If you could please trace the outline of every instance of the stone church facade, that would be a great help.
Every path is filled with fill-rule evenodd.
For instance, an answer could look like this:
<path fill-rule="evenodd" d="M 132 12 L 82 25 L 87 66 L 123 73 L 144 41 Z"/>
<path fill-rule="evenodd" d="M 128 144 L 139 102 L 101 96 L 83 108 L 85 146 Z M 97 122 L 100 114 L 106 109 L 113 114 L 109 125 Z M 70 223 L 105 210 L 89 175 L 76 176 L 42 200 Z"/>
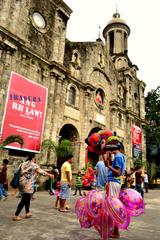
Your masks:
<path fill-rule="evenodd" d="M 3 118 L 9 80 L 12 71 L 21 75 L 48 88 L 48 99 L 43 137 L 43 139 L 50 139 L 58 142 L 60 138 L 65 138 L 72 141 L 75 154 L 74 171 L 85 166 L 86 149 L 85 140 L 88 135 L 101 129 L 110 129 L 115 132 L 125 145 L 127 158 L 132 158 L 132 125 L 136 125 L 142 129 L 142 150 L 145 157 L 145 133 L 143 129 L 143 124 L 145 123 L 144 102 L 144 97 L 145 83 L 137 78 L 137 73 L 138 67 L 131 62 L 128 53 L 128 38 L 130 33 L 130 29 L 126 22 L 120 18 L 119 13 L 115 13 L 112 18 L 103 31 L 104 42 L 100 38 L 92 42 L 72 42 L 66 39 L 67 23 L 72 11 L 62 0 L 35 0 L 31 1 L 11 0 L 0 0 L 1 7 L 0 22 L 0 126 L 1 126 Z M 126 167 L 130 169 L 131 163 L 128 159 Z"/>

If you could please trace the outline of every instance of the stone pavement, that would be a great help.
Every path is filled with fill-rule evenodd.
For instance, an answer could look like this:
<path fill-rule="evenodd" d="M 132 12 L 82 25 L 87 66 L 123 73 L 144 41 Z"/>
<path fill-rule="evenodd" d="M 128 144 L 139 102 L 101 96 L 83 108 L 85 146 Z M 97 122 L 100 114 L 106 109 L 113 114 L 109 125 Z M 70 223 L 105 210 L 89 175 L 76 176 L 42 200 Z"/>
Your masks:
<path fill-rule="evenodd" d="M 99 240 L 100 238 L 98 233 L 93 228 L 87 229 L 81 229 L 78 221 L 74 212 L 74 205 L 79 196 L 71 196 L 71 211 L 68 213 L 62 213 L 55 209 L 53 209 L 54 197 L 49 195 L 47 192 L 37 192 L 35 195 L 36 199 L 31 202 L 31 210 L 33 214 L 33 217 L 29 219 L 25 219 L 21 221 L 17 222 L 12 221 L 12 216 L 14 213 L 18 203 L 20 199 L 10 196 L 4 201 L 0 201 L 0 239 L 3 240 L 70 240 Z M 121 231 L 121 240 L 160 240 L 160 190 L 150 190 L 149 193 L 145 194 L 146 209 L 144 214 L 138 217 L 132 217 L 132 222 L 129 227 L 129 231 Z M 21 213 L 24 215 L 24 212 Z"/>

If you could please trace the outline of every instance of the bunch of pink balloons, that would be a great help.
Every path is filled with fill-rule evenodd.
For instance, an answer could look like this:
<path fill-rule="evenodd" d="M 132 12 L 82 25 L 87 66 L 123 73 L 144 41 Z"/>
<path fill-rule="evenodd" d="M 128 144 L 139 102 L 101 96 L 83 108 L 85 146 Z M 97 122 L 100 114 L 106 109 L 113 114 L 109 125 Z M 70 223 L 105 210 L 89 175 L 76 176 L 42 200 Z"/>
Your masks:
<path fill-rule="evenodd" d="M 75 211 L 78 219 L 82 228 L 88 228 L 93 227 L 97 230 L 100 235 L 101 239 L 105 240 L 108 239 L 111 230 L 115 225 L 120 229 L 128 229 L 131 220 L 131 216 L 138 216 L 144 212 L 144 203 L 143 199 L 139 193 L 135 190 L 131 189 L 124 189 L 120 191 L 119 197 L 109 196 L 104 197 L 100 191 L 94 190 L 91 191 L 85 196 L 80 197 L 76 202 L 75 207 Z"/>

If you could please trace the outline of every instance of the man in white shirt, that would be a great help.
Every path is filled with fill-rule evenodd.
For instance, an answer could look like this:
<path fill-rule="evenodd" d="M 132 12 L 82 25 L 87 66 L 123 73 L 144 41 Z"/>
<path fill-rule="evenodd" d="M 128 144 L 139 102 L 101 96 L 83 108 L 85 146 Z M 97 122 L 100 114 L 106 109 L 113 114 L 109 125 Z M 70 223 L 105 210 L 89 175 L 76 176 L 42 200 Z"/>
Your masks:
<path fill-rule="evenodd" d="M 148 193 L 148 175 L 146 171 L 144 173 L 144 184 L 145 192 Z"/>

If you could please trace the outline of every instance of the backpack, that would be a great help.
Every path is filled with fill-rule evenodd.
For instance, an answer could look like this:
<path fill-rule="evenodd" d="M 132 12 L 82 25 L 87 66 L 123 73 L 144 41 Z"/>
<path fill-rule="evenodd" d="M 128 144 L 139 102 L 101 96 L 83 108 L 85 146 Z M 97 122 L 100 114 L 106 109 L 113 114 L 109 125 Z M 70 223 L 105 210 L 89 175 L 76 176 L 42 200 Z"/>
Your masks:
<path fill-rule="evenodd" d="M 21 174 L 20 175 L 21 171 L 21 167 L 20 166 L 18 170 L 16 170 L 16 172 L 14 174 L 13 178 L 10 183 L 10 185 L 13 186 L 11 187 L 15 189 L 18 188 L 19 184 L 19 182 Z"/>

